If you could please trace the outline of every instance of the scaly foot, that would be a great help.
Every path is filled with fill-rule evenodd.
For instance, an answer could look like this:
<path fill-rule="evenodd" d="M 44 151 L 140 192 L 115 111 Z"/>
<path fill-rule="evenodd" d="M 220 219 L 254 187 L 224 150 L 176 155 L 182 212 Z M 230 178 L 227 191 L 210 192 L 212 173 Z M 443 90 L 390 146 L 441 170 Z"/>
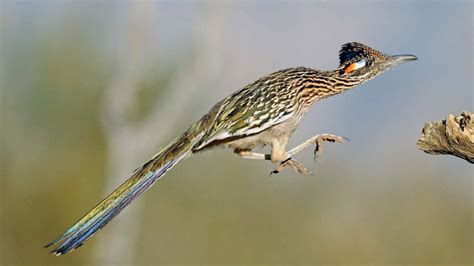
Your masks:
<path fill-rule="evenodd" d="M 318 135 L 314 140 L 314 142 L 316 145 L 314 152 L 314 160 L 315 160 L 322 155 L 323 147 L 323 143 L 324 141 L 333 142 L 342 142 L 349 141 L 349 139 L 347 138 L 331 134 L 320 134 L 322 135 Z"/>
<path fill-rule="evenodd" d="M 276 168 L 276 169 L 271 172 L 270 175 L 279 173 L 282 170 L 286 167 L 289 167 L 296 173 L 308 175 L 312 175 L 311 171 L 307 170 L 304 166 L 295 160 L 290 157 L 284 161 L 281 162 Z"/>

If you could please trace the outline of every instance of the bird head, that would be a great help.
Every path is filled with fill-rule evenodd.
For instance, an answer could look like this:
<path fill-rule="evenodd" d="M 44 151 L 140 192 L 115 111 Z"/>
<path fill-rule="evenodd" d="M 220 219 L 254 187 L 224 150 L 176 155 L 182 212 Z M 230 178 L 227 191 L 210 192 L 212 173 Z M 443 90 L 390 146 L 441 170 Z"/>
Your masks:
<path fill-rule="evenodd" d="M 416 56 L 407 54 L 401 55 L 387 55 L 382 53 L 363 44 L 355 42 L 343 44 L 339 53 L 340 65 L 338 69 L 339 74 L 341 77 L 354 78 L 362 82 L 373 78 L 393 67 L 399 64 L 415 60 L 417 60 Z"/>

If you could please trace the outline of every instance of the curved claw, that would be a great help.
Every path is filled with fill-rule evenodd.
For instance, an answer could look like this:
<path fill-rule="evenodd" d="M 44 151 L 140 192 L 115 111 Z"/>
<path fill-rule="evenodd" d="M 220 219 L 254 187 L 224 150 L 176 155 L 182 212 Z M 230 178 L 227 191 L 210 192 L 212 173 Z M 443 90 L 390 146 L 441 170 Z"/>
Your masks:
<path fill-rule="evenodd" d="M 269 173 L 270 178 L 273 174 L 277 174 L 281 171 L 279 171 L 276 169 L 272 171 Z"/>

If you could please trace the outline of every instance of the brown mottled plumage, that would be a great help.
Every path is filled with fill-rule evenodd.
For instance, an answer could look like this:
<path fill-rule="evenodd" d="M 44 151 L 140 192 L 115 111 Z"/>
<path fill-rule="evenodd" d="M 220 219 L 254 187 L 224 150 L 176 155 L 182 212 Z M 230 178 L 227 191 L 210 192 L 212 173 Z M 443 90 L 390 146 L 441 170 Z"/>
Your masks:
<path fill-rule="evenodd" d="M 66 253 L 80 246 L 105 225 L 133 200 L 148 188 L 178 162 L 191 154 L 217 146 L 224 146 L 232 149 L 243 158 L 269 160 L 279 164 L 274 174 L 287 166 L 300 173 L 310 173 L 305 168 L 290 157 L 311 144 L 316 144 L 318 155 L 321 151 L 323 141 L 342 142 L 343 138 L 329 134 L 317 135 L 290 151 L 286 151 L 286 144 L 303 116 L 316 101 L 342 92 L 373 78 L 399 63 L 416 60 L 415 56 L 410 55 L 388 56 L 362 44 L 353 42 L 343 45 L 339 54 L 340 66 L 334 71 L 322 71 L 304 67 L 290 68 L 278 71 L 261 78 L 217 103 L 213 108 L 171 144 L 159 152 L 134 172 L 132 176 L 63 234 L 45 247 L 49 247 L 59 243 L 52 253 L 59 255 Z M 251 149 L 271 145 L 271 154 L 253 153 Z"/>

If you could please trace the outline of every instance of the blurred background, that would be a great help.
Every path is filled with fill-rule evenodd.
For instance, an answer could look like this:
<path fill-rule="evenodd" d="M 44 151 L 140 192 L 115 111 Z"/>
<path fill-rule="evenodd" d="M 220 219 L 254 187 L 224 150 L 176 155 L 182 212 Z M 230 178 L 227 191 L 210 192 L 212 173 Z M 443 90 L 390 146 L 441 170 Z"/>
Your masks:
<path fill-rule="evenodd" d="M 1 116 L 0 177 L 0 265 L 119 265 L 259 263 L 358 264 L 473 264 L 473 166 L 463 160 L 448 156 L 431 156 L 416 149 L 415 144 L 426 121 L 444 119 L 447 114 L 473 109 L 473 5 L 471 1 L 295 1 L 230 2 L 166 1 L 162 2 L 100 1 L 0 1 L 0 112 Z M 352 142 L 341 144 L 327 144 L 322 158 L 315 163 L 310 148 L 296 158 L 314 172 L 314 176 L 297 175 L 288 170 L 269 178 L 272 163 L 241 159 L 226 149 L 207 152 L 182 162 L 103 230 L 75 252 L 59 257 L 50 256 L 42 247 L 61 233 L 128 177 L 134 169 L 177 136 L 222 98 L 264 75 L 283 68 L 300 65 L 322 69 L 337 68 L 339 46 L 350 41 L 358 41 L 390 54 L 408 53 L 417 55 L 419 60 L 396 68 L 353 90 L 317 103 L 305 117 L 290 142 L 291 147 L 318 133 L 332 133 L 349 137 Z"/>

